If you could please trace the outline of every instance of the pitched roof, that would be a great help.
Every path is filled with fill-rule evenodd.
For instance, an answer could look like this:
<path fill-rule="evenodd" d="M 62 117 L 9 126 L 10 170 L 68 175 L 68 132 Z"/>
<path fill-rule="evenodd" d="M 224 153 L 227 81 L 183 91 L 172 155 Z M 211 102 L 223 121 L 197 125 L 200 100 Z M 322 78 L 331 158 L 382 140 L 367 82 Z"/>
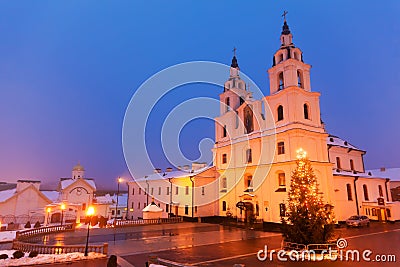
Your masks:
<path fill-rule="evenodd" d="M 342 139 L 338 137 L 333 135 L 329 135 L 327 139 L 327 145 L 341 147 L 365 152 L 365 150 L 363 150 L 357 147 Z"/>
<path fill-rule="evenodd" d="M 366 172 L 371 172 L 372 175 L 381 176 L 381 177 L 390 178 L 391 181 L 400 181 L 400 168 L 384 168 L 380 169 L 375 169 L 369 170 Z"/>
<path fill-rule="evenodd" d="M 164 180 L 170 178 L 183 178 L 191 176 L 194 176 L 204 172 L 212 168 L 214 168 L 214 166 L 210 166 L 208 167 L 192 171 L 190 170 L 180 170 L 172 171 L 168 172 L 154 173 L 144 178 L 135 179 L 137 182 L 149 180 Z"/>
<path fill-rule="evenodd" d="M 61 178 L 60 180 L 61 190 L 65 189 L 66 188 L 75 182 L 79 180 L 82 180 L 86 182 L 95 190 L 96 190 L 96 186 L 94 180 L 90 178 L 80 178 L 76 179 L 68 178 Z"/>
<path fill-rule="evenodd" d="M 49 199 L 54 202 L 58 201 L 59 197 L 59 192 L 57 191 L 39 191 L 42 193 Z"/>
<path fill-rule="evenodd" d="M 16 192 L 16 189 L 8 189 L 10 190 L 6 190 L 0 191 L 0 202 L 3 202 L 7 200 L 13 196 Z"/>

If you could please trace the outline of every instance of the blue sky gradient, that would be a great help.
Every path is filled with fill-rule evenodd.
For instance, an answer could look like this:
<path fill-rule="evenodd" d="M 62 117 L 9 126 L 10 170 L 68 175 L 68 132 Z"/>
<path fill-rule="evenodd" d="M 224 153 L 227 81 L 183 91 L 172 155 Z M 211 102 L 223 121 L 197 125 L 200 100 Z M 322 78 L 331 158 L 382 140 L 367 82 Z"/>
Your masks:
<path fill-rule="evenodd" d="M 237 47 L 237 55 L 241 69 L 255 81 L 266 95 L 269 91 L 267 69 L 271 66 L 273 53 L 278 49 L 283 10 L 289 10 L 287 18 L 296 46 L 303 50 L 305 62 L 312 65 L 311 76 L 312 90 L 321 92 L 321 112 L 328 131 L 367 151 L 366 168 L 391 167 L 400 166 L 399 151 L 400 78 L 398 65 L 400 61 L 400 1 L 282 1 L 38 1 L 0 1 L 0 181 L 15 181 L 19 179 L 38 179 L 55 184 L 59 177 L 69 177 L 71 168 L 79 161 L 87 170 L 87 176 L 96 178 L 100 188 L 115 187 L 115 179 L 120 175 L 127 176 L 128 172 L 123 157 L 121 141 L 122 124 L 125 110 L 136 89 L 153 74 L 169 66 L 187 61 L 206 60 L 230 64 L 233 46 Z M 198 141 L 205 137 L 213 138 L 214 130 L 212 121 L 201 121 L 188 124 L 181 137 L 182 150 L 190 159 L 198 156 Z M 192 85 L 178 89 L 173 101 L 162 101 L 157 109 L 160 113 L 169 111 L 175 103 L 194 96 L 207 96 L 217 98 L 220 92 L 212 86 Z M 162 122 L 162 116 L 154 118 L 151 153 L 157 154 L 160 148 L 158 130 Z M 162 169 L 169 166 L 161 155 L 154 159 Z"/>

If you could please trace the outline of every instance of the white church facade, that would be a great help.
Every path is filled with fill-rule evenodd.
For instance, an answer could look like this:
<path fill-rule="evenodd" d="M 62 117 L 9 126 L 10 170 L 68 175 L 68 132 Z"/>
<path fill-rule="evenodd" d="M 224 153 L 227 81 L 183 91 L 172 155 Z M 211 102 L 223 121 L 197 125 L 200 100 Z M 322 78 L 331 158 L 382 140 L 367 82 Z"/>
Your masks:
<path fill-rule="evenodd" d="M 296 152 L 300 147 L 307 152 L 318 180 L 319 189 L 326 203 L 333 207 L 336 220 L 343 221 L 353 214 L 365 215 L 375 220 L 400 220 L 400 202 L 392 202 L 390 191 L 390 180 L 386 177 L 379 177 L 365 171 L 363 156 L 366 152 L 335 136 L 331 135 L 326 131 L 320 116 L 320 93 L 312 91 L 310 76 L 311 66 L 303 61 L 302 51 L 293 44 L 293 37 L 285 19 L 281 36 L 281 45 L 273 57 L 273 65 L 268 71 L 270 86 L 270 94 L 260 99 L 254 99 L 245 82 L 241 79 L 239 65 L 235 54 L 232 60 L 229 77 L 224 86 L 224 90 L 220 95 L 220 114 L 215 120 L 215 144 L 213 150 L 213 166 L 215 173 L 209 184 L 202 185 L 208 194 L 213 194 L 209 199 L 217 199 L 217 208 L 207 209 L 203 216 L 232 216 L 245 221 L 252 219 L 279 223 L 285 212 L 292 171 L 296 168 Z M 128 205 L 134 209 L 134 203 L 144 201 L 132 192 L 142 186 L 139 180 L 128 183 L 129 193 Z M 159 196 L 147 191 L 150 196 L 169 206 L 174 203 L 169 203 L 165 196 Z M 200 209 L 200 203 L 186 201 L 185 206 L 193 205 Z M 163 180 L 163 174 L 151 179 L 153 183 Z M 236 208 L 238 202 L 244 203 L 245 209 Z M 179 177 L 190 177 L 190 171 L 185 175 L 180 172 Z M 131 213 L 132 218 L 140 215 L 140 211 Z M 179 206 L 180 200 L 177 196 L 175 206 Z"/>

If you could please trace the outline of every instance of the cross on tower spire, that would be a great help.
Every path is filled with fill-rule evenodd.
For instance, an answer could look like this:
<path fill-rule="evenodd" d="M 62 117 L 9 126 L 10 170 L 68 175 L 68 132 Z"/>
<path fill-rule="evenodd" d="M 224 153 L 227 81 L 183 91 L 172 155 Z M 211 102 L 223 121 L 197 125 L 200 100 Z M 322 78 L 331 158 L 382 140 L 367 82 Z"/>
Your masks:
<path fill-rule="evenodd" d="M 286 16 L 288 13 L 288 11 L 284 11 L 282 17 L 284 17 L 284 22 L 286 22 Z"/>
<path fill-rule="evenodd" d="M 235 46 L 232 51 L 233 51 L 234 55 L 235 56 L 236 56 L 236 52 L 237 48 Z"/>

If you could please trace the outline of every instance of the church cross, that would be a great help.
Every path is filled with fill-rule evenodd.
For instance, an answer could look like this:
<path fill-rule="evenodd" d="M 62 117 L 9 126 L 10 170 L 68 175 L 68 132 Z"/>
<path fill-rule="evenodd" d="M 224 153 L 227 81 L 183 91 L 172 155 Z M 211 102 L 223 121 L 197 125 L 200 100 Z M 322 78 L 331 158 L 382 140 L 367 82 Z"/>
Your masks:
<path fill-rule="evenodd" d="M 232 51 L 233 51 L 234 55 L 235 57 L 236 55 L 236 50 L 237 50 L 235 46 Z"/>
<path fill-rule="evenodd" d="M 284 21 L 286 21 L 286 15 L 289 13 L 286 11 L 284 11 L 282 17 L 284 17 Z"/>

